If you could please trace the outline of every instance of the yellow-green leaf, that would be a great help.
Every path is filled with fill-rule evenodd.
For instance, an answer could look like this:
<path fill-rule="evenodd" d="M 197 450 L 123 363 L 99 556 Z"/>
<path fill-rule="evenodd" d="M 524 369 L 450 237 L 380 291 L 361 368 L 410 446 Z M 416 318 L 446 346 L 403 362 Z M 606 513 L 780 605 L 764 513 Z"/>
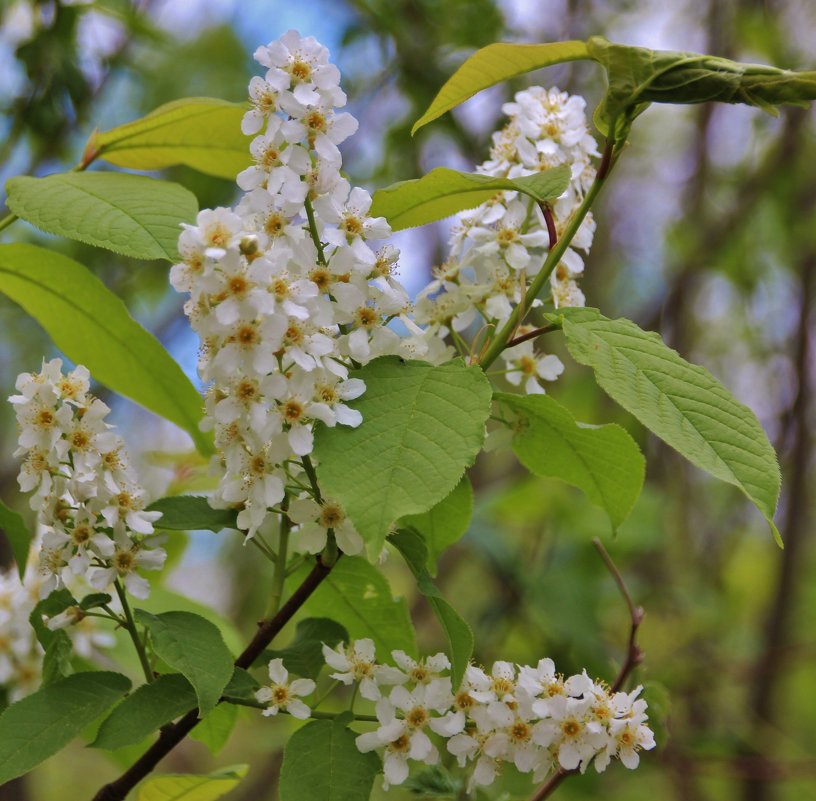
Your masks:
<path fill-rule="evenodd" d="M 194 222 L 198 209 L 197 199 L 191 192 L 178 184 L 126 173 L 110 172 L 70 172 L 39 178 L 24 176 L 13 178 L 7 182 L 8 206 L 19 217 L 46 232 L 70 238 L 139 259 L 176 259 L 178 238 L 181 231 L 180 222 Z"/>
<path fill-rule="evenodd" d="M 443 219 L 465 209 L 473 208 L 489 200 L 502 190 L 521 192 L 539 202 L 553 200 L 561 195 L 567 189 L 570 179 L 570 169 L 565 164 L 556 167 L 513 179 L 457 171 L 446 168 L 437 168 L 419 179 L 398 182 L 375 193 L 371 209 L 372 216 L 385 216 L 394 231 L 419 226 Z"/>
<path fill-rule="evenodd" d="M 161 106 L 146 116 L 108 131 L 94 134 L 87 148 L 91 154 L 118 166 L 142 170 L 152 170 L 180 164 L 186 165 L 209 175 L 231 179 L 252 163 L 249 151 L 250 138 L 241 132 L 241 120 L 246 110 L 244 105 L 211 98 L 184 98 Z"/>
<path fill-rule="evenodd" d="M 461 65 L 449 80 L 442 87 L 427 110 L 413 126 L 412 134 L 425 125 L 484 89 L 515 76 L 554 64 L 590 58 L 586 44 L 582 41 L 569 41 L 541 44 L 521 44 L 495 43 L 479 50 Z"/>
<path fill-rule="evenodd" d="M 147 780 L 139 788 L 136 801 L 217 801 L 236 787 L 247 774 L 248 765 L 236 765 L 207 775 L 173 774 L 156 776 Z"/>
<path fill-rule="evenodd" d="M 54 251 L 27 244 L 0 245 L 0 291 L 21 306 L 41 324 L 54 342 L 72 361 L 86 365 L 97 381 L 178 425 L 189 433 L 202 453 L 212 453 L 211 441 L 197 427 L 204 411 L 201 397 L 178 365 L 157 340 L 131 317 L 123 302 L 81 264 Z"/>

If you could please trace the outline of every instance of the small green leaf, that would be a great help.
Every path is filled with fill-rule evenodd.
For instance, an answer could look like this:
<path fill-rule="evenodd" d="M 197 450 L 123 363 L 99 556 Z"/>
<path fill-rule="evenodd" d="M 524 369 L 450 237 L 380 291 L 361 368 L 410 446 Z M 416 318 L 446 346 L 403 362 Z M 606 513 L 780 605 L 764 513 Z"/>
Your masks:
<path fill-rule="evenodd" d="M 308 610 L 311 615 L 331 619 L 342 625 L 352 639 L 369 638 L 373 640 L 380 656 L 384 658 L 397 648 L 411 654 L 416 654 L 416 642 L 405 599 L 393 599 L 389 583 L 380 571 L 361 557 L 351 557 L 343 556 L 309 599 Z M 292 583 L 297 586 L 309 571 L 309 566 L 305 565 L 292 576 Z"/>
<path fill-rule="evenodd" d="M 56 630 L 53 634 L 44 654 L 42 670 L 42 686 L 48 686 L 72 673 L 71 659 L 73 650 L 71 639 L 64 630 Z"/>
<path fill-rule="evenodd" d="M 315 436 L 315 455 L 318 459 L 317 473 L 325 495 L 339 502 L 347 512 L 367 546 L 369 557 L 376 560 L 391 525 L 398 517 L 425 512 L 447 496 L 460 481 L 466 468 L 472 464 L 483 443 L 485 422 L 490 412 L 491 385 L 479 367 L 466 367 L 460 359 L 438 366 L 416 361 L 405 362 L 395 356 L 376 359 L 352 374 L 366 382 L 366 393 L 352 406 L 362 413 L 364 424 L 354 429 L 346 427 L 320 428 Z"/>
<path fill-rule="evenodd" d="M 441 592 L 432 581 L 426 567 L 428 556 L 426 545 L 418 533 L 405 529 L 401 529 L 391 536 L 390 540 L 403 556 L 417 581 L 418 589 L 426 598 L 448 638 L 451 666 L 451 679 L 454 689 L 459 687 L 473 652 L 474 640 L 472 631 L 467 623 L 444 597 Z"/>
<path fill-rule="evenodd" d="M 29 616 L 29 620 L 41 645 L 47 649 L 55 635 L 46 625 L 43 621 L 44 616 L 49 618 L 59 614 L 71 607 L 78 605 L 76 600 L 67 588 L 51 591 L 48 596 L 37 603 Z"/>
<path fill-rule="evenodd" d="M 557 478 L 582 490 L 597 505 L 607 511 L 614 530 L 626 519 L 640 494 L 645 474 L 645 461 L 635 441 L 622 427 L 614 424 L 595 426 L 576 423 L 569 411 L 547 395 L 522 396 L 497 392 L 494 399 L 516 416 L 513 450 L 523 465 L 535 475 Z"/>
<path fill-rule="evenodd" d="M 369 798 L 375 777 L 381 770 L 380 760 L 374 752 L 360 753 L 355 744 L 356 734 L 337 721 L 317 720 L 309 723 L 297 731 L 290 739 L 285 748 L 280 778 L 279 792 L 281 801 L 362 801 Z"/>
<path fill-rule="evenodd" d="M 139 687 L 119 704 L 103 722 L 91 747 L 113 750 L 137 743 L 157 729 L 173 720 L 196 706 L 196 695 L 194 689 L 184 676 L 176 673 L 161 675 L 152 682 Z"/>
<path fill-rule="evenodd" d="M 469 479 L 465 476 L 448 496 L 424 513 L 403 518 L 399 525 L 417 530 L 425 541 L 428 551 L 428 569 L 432 576 L 436 576 L 438 559 L 445 550 L 461 538 L 467 530 L 472 516 L 473 506 L 473 492 Z"/>
<path fill-rule="evenodd" d="M 162 517 L 155 526 L 160 529 L 184 531 L 199 530 L 210 530 L 216 533 L 228 528 L 237 528 L 237 511 L 229 509 L 213 509 L 205 496 L 184 495 L 161 498 L 150 505 L 148 511 L 162 511 Z"/>
<path fill-rule="evenodd" d="M 0 529 L 5 534 L 14 557 L 20 579 L 23 579 L 31 543 L 32 536 L 21 515 L 10 508 L 0 501 Z"/>
<path fill-rule="evenodd" d="M 372 216 L 385 216 L 394 231 L 419 226 L 445 218 L 463 210 L 473 208 L 489 200 L 502 191 L 515 191 L 528 195 L 538 202 L 545 202 L 559 197 L 568 187 L 571 175 L 565 164 L 530 175 L 513 179 L 461 172 L 446 168 L 436 168 L 419 179 L 398 182 L 375 193 L 371 209 Z"/>
<path fill-rule="evenodd" d="M 235 667 L 231 678 L 224 691 L 224 696 L 246 700 L 254 700 L 254 693 L 260 686 L 259 682 L 247 671 L 239 667 Z"/>
<path fill-rule="evenodd" d="M 185 98 L 162 105 L 146 116 L 108 131 L 94 134 L 86 149 L 98 157 L 118 166 L 137 170 L 154 170 L 179 164 L 183 164 L 210 175 L 234 180 L 236 175 L 252 163 L 249 151 L 250 138 L 241 133 L 241 120 L 248 107 L 212 98 Z"/>
<path fill-rule="evenodd" d="M 233 674 L 233 659 L 217 627 L 211 622 L 196 614 L 176 611 L 153 615 L 142 609 L 136 609 L 136 620 L 149 630 L 153 648 L 158 656 L 172 668 L 181 672 L 195 688 L 201 718 L 215 706 Z"/>
<path fill-rule="evenodd" d="M 599 385 L 618 403 L 656 435 L 695 465 L 722 480 L 739 488 L 765 516 L 777 541 L 781 543 L 773 518 L 780 490 L 780 474 L 775 453 L 754 413 L 735 399 L 721 383 L 702 367 L 688 363 L 666 345 L 657 334 L 645 332 L 628 319 L 607 319 L 595 309 L 563 309 L 547 318 L 563 327 L 569 351 L 578 362 L 592 367 Z"/>
<path fill-rule="evenodd" d="M 202 743 L 214 755 L 219 753 L 225 746 L 238 720 L 238 706 L 222 702 L 209 712 L 204 718 L 190 733 L 190 737 Z"/>
<path fill-rule="evenodd" d="M 72 361 L 86 365 L 96 379 L 110 388 L 185 429 L 193 438 L 202 454 L 212 453 L 211 439 L 202 434 L 198 426 L 203 414 L 203 400 L 181 369 L 157 340 L 131 317 L 123 302 L 81 264 L 54 251 L 26 244 L 0 245 L 0 291 L 21 306 L 41 324 L 55 343 Z"/>
<path fill-rule="evenodd" d="M 239 765 L 222 769 L 208 775 L 174 774 L 161 775 L 150 778 L 140 785 L 135 801 L 217 801 L 236 787 L 247 774 L 248 766 Z"/>
<path fill-rule="evenodd" d="M 85 611 L 104 606 L 111 602 L 112 598 L 108 593 L 92 593 L 82 598 L 79 604 L 80 608 Z"/>
<path fill-rule="evenodd" d="M 269 650 L 264 653 L 264 660 L 268 661 L 275 658 L 281 658 L 287 670 L 299 676 L 316 679 L 325 664 L 321 648 L 324 643 L 332 647 L 343 641 L 348 641 L 349 635 L 343 626 L 333 620 L 326 618 L 308 618 L 298 622 L 294 640 L 288 647 L 276 650 Z"/>
<path fill-rule="evenodd" d="M 94 671 L 78 673 L 54 682 L 8 707 L 0 717 L 0 786 L 27 772 L 63 748 L 88 725 L 101 715 L 129 690 L 130 682 L 125 676 L 112 672 Z"/>
<path fill-rule="evenodd" d="M 484 89 L 510 78 L 538 69 L 560 63 L 590 58 L 586 43 L 578 40 L 541 44 L 519 44 L 495 43 L 481 49 L 465 61 L 442 87 L 427 110 L 413 126 L 412 135 L 420 128 Z"/>
<path fill-rule="evenodd" d="M 181 185 L 126 173 L 104 172 L 70 172 L 39 178 L 22 176 L 10 179 L 6 185 L 8 207 L 19 217 L 46 232 L 66 237 L 139 259 L 161 259 L 176 260 L 180 222 L 194 222 L 198 209 L 197 197 Z"/>

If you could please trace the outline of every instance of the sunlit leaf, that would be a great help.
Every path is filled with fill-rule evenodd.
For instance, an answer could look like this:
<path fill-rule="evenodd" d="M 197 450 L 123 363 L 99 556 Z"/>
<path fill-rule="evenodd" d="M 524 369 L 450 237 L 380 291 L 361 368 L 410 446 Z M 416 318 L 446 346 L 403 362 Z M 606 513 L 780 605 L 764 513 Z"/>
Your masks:
<path fill-rule="evenodd" d="M 176 259 L 181 222 L 194 222 L 198 209 L 197 199 L 191 192 L 178 184 L 126 173 L 106 172 L 71 172 L 39 178 L 20 176 L 7 181 L 7 205 L 18 216 L 44 231 L 73 239 L 139 259 Z"/>
<path fill-rule="evenodd" d="M 57 346 L 73 361 L 86 365 L 96 380 L 185 429 L 192 436 L 201 452 L 212 452 L 211 440 L 201 433 L 198 425 L 203 413 L 203 400 L 181 369 L 157 340 L 131 317 L 123 302 L 81 264 L 54 251 L 27 244 L 0 244 L 0 291 L 20 305 L 42 325 Z"/>
<path fill-rule="evenodd" d="M 238 785 L 248 772 L 248 765 L 240 765 L 222 769 L 207 775 L 175 774 L 160 775 L 149 778 L 139 786 L 136 801 L 216 801 L 226 795 Z"/>
<path fill-rule="evenodd" d="M 412 128 L 412 134 L 425 125 L 484 89 L 510 78 L 541 68 L 565 62 L 590 58 L 585 42 L 579 41 L 565 41 L 545 44 L 520 44 L 498 43 L 482 48 L 464 62 L 439 91 L 429 107 Z"/>

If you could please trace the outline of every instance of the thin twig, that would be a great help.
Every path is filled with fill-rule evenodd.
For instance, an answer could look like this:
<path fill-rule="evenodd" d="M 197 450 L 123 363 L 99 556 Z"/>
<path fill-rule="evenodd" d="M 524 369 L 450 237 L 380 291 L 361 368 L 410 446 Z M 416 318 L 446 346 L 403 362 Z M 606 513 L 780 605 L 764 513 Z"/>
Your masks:
<path fill-rule="evenodd" d="M 643 659 L 643 652 L 637 644 L 636 638 L 639 627 L 645 615 L 643 608 L 634 604 L 621 574 L 601 542 L 598 538 L 593 538 L 592 542 L 616 583 L 626 603 L 629 613 L 631 622 L 628 643 L 627 656 L 610 689 L 613 693 L 619 691 L 633 670 Z M 550 796 L 566 778 L 579 772 L 578 770 L 566 770 L 559 768 L 536 792 L 529 801 L 542 801 Z"/>
<path fill-rule="evenodd" d="M 551 325 L 547 325 L 535 329 L 511 340 L 506 344 L 505 349 L 511 348 L 526 341 L 536 338 L 555 329 L 555 326 Z"/>
<path fill-rule="evenodd" d="M 156 767 L 158 763 L 178 745 L 199 722 L 198 709 L 192 709 L 174 724 L 164 727 L 155 743 L 127 770 L 116 780 L 103 786 L 94 797 L 93 801 L 123 801 L 129 792 Z M 235 666 L 245 669 L 250 667 L 328 575 L 331 569 L 318 559 L 312 570 L 274 617 L 262 623 L 251 642 L 235 661 Z"/>

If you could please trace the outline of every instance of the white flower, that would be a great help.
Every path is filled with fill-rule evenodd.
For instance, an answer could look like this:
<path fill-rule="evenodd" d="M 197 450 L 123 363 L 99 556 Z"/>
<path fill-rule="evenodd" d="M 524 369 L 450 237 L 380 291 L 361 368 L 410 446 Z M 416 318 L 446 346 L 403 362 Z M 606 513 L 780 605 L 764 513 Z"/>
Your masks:
<path fill-rule="evenodd" d="M 314 681 L 310 679 L 296 679 L 290 682 L 288 678 L 288 672 L 284 666 L 281 658 L 271 659 L 268 668 L 271 684 L 260 688 L 255 693 L 255 697 L 258 701 L 267 705 L 263 712 L 264 716 L 274 716 L 280 711 L 286 712 L 298 719 L 307 719 L 310 715 L 310 709 L 299 697 L 307 696 L 314 692 L 316 686 Z"/>
<path fill-rule="evenodd" d="M 309 553 L 318 553 L 326 547 L 329 529 L 333 531 L 341 551 L 352 556 L 362 551 L 364 544 L 360 536 L 340 505 L 333 501 L 324 499 L 322 503 L 318 503 L 310 498 L 302 498 L 292 501 L 287 513 L 289 517 L 298 527 L 298 542 L 299 548 Z"/>
<path fill-rule="evenodd" d="M 543 394 L 545 390 L 539 380 L 552 381 L 557 379 L 564 370 L 564 365 L 557 356 L 550 354 L 534 353 L 534 340 L 528 340 L 503 351 L 502 357 L 508 366 L 507 379 L 513 386 L 520 386 L 524 381 L 524 389 L 529 394 Z M 524 329 L 520 329 L 519 333 L 524 334 Z"/>
<path fill-rule="evenodd" d="M 323 649 L 324 658 L 328 665 L 337 671 L 330 676 L 346 685 L 359 682 L 360 694 L 366 699 L 375 701 L 381 698 L 380 685 L 388 685 L 399 684 L 405 681 L 405 675 L 395 668 L 377 664 L 375 660 L 375 647 L 372 640 L 367 638 L 353 641 L 347 646 L 340 642 L 335 650 L 324 644 Z"/>

